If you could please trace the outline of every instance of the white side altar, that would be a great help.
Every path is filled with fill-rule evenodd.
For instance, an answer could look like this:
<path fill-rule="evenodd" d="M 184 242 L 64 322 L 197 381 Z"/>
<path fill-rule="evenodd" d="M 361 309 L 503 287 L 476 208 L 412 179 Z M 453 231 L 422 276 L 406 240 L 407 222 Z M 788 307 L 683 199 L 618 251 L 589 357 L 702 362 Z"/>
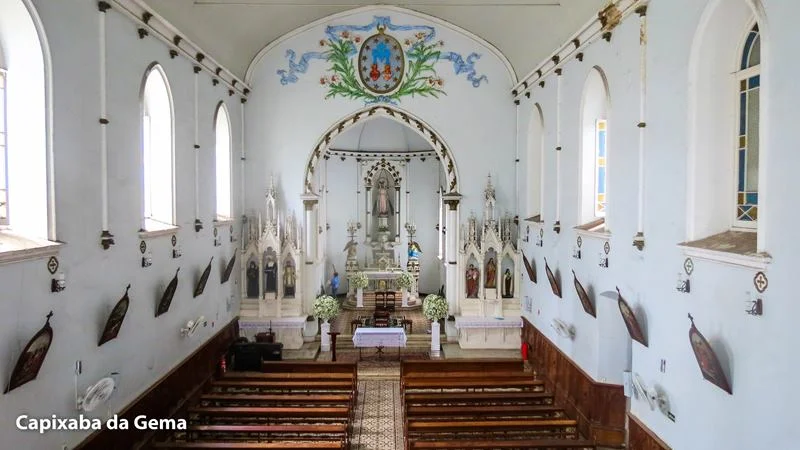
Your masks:
<path fill-rule="evenodd" d="M 470 317 L 458 316 L 455 321 L 455 327 L 458 331 L 459 337 L 459 343 L 462 348 L 483 348 L 516 349 L 520 347 L 521 343 L 520 331 L 523 324 L 521 317 L 498 318 L 486 317 Z"/>
<path fill-rule="evenodd" d="M 303 315 L 299 317 L 294 317 L 263 319 L 240 319 L 239 324 L 240 336 L 249 338 L 248 340 L 253 341 L 256 334 L 263 332 L 267 332 L 271 329 L 275 334 L 275 342 L 279 342 L 283 344 L 283 349 L 300 349 L 303 344 L 303 330 L 306 325 L 306 319 Z"/>

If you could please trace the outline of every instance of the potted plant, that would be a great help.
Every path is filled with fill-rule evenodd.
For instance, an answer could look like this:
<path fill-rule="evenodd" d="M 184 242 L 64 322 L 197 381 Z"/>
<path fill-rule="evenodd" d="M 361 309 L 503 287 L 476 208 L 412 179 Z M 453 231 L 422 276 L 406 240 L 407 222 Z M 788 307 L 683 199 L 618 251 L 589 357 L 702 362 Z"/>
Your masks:
<path fill-rule="evenodd" d="M 334 298 L 328 295 L 320 295 L 315 300 L 313 306 L 313 314 L 317 319 L 321 319 L 323 322 L 321 326 L 321 351 L 330 351 L 330 335 L 328 334 L 330 331 L 330 320 L 335 318 L 340 313 L 340 306 L 338 301 Z"/>
<path fill-rule="evenodd" d="M 363 307 L 363 290 L 368 284 L 368 279 L 367 275 L 363 272 L 360 271 L 355 273 L 351 276 L 349 280 L 351 284 L 356 290 L 357 307 Z"/>
<path fill-rule="evenodd" d="M 409 290 L 413 287 L 415 280 L 413 275 L 406 271 L 402 271 L 396 281 L 398 286 L 402 289 L 402 306 L 407 308 L 408 304 Z"/>
<path fill-rule="evenodd" d="M 431 356 L 439 356 L 440 352 L 440 325 L 438 321 L 448 316 L 448 305 L 447 301 L 444 297 L 434 294 L 430 294 L 424 299 L 423 306 L 423 315 L 429 320 L 431 320 Z"/>

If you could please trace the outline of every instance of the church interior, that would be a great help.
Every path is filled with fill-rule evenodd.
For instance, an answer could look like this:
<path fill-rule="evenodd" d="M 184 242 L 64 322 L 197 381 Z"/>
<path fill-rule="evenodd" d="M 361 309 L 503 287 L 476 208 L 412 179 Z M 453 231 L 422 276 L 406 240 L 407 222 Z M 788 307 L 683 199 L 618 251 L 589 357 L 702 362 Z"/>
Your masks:
<path fill-rule="evenodd" d="M 625 449 L 640 450 L 795 449 L 798 355 L 792 281 L 800 251 L 790 225 L 800 221 L 791 196 L 800 191 L 800 160 L 788 135 L 800 120 L 797 49 L 800 3 L 788 0 L 193 0 L 0 0 L 0 382 L 0 449 L 64 450 L 181 449 Z"/>

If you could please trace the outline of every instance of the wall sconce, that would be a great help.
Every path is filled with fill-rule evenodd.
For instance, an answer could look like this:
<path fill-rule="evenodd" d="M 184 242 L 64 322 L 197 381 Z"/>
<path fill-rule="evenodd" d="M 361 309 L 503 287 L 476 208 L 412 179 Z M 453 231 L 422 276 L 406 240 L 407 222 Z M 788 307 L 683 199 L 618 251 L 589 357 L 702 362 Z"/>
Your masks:
<path fill-rule="evenodd" d="M 535 241 L 535 245 L 539 247 L 543 247 L 543 232 L 544 234 L 543 228 L 540 228 L 538 235 Z"/>
<path fill-rule="evenodd" d="M 747 301 L 748 307 L 745 311 L 747 313 L 754 316 L 759 316 L 763 315 L 763 300 L 760 298 L 753 298 L 749 292 L 747 292 L 748 298 L 752 299 Z"/>
<path fill-rule="evenodd" d="M 677 280 L 676 291 L 683 293 L 690 293 L 690 281 L 688 277 L 680 273 L 679 272 L 677 276 Z"/>
<path fill-rule="evenodd" d="M 581 258 L 581 251 L 580 247 L 575 246 L 573 249 L 573 258 L 580 260 Z"/>
<path fill-rule="evenodd" d="M 63 272 L 59 272 L 54 276 L 56 277 L 51 279 L 51 292 L 60 292 L 64 290 L 66 286 L 65 276 Z"/>
<path fill-rule="evenodd" d="M 602 268 L 608 268 L 609 266 L 609 259 L 607 255 L 601 252 L 600 254 L 599 252 L 599 259 L 598 266 Z"/>
<path fill-rule="evenodd" d="M 175 258 L 179 258 L 182 256 L 181 247 L 179 246 L 175 246 L 172 251 L 172 257 Z"/>
<path fill-rule="evenodd" d="M 218 247 L 222 245 L 221 243 L 221 239 L 219 237 L 215 237 L 214 240 L 213 245 L 216 247 Z"/>
<path fill-rule="evenodd" d="M 142 266 L 143 268 L 150 267 L 152 264 L 152 253 L 148 251 L 147 253 L 142 256 Z"/>

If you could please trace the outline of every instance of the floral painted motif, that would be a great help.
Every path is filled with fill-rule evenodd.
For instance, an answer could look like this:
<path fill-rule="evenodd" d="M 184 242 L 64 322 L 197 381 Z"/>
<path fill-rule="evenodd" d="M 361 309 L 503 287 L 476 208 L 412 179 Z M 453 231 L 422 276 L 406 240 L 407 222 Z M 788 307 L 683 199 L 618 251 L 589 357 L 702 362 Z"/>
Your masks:
<path fill-rule="evenodd" d="M 434 27 L 418 25 L 393 25 L 390 17 L 375 17 L 372 23 L 364 26 L 344 25 L 326 27 L 326 38 L 319 41 L 320 47 L 325 51 L 307 52 L 296 63 L 296 52 L 287 49 L 288 69 L 277 70 L 282 85 L 298 82 L 298 73 L 305 73 L 312 59 L 321 59 L 330 63 L 328 74 L 320 78 L 319 84 L 328 89 L 325 99 L 339 97 L 363 101 L 367 104 L 380 103 L 398 104 L 406 96 L 438 97 L 446 94 L 443 88 L 445 83 L 434 67 L 441 60 L 452 62 L 456 75 L 465 74 L 468 81 L 476 88 L 489 79 L 484 75 L 478 76 L 474 66 L 480 54 L 472 53 L 465 58 L 460 54 L 442 51 L 445 45 L 443 40 L 436 40 L 436 31 Z M 412 32 L 400 41 L 386 31 L 399 32 Z M 361 32 L 374 33 L 364 39 Z"/>

